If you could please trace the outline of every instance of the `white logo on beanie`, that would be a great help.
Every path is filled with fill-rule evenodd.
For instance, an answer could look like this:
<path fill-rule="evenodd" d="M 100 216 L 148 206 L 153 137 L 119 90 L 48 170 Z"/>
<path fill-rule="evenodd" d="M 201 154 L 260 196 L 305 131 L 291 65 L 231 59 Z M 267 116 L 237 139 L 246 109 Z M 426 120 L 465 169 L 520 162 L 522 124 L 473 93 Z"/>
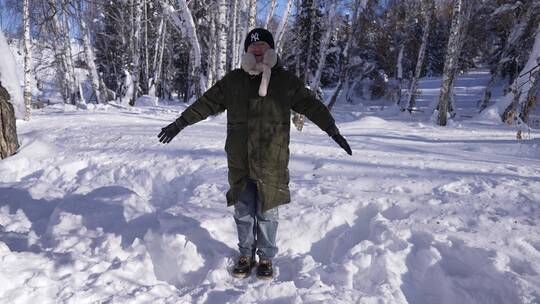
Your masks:
<path fill-rule="evenodd" d="M 251 36 L 251 42 L 255 42 L 260 40 L 259 37 L 259 33 L 252 33 Z"/>

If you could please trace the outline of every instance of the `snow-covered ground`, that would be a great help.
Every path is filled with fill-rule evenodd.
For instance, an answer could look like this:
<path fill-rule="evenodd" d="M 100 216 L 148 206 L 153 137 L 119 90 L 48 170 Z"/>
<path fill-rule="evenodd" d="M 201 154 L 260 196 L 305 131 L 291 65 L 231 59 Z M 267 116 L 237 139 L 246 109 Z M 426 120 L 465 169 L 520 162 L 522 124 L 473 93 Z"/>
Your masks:
<path fill-rule="evenodd" d="M 378 107 L 337 104 L 334 112 L 341 130 L 352 146 L 353 157 L 346 155 L 329 137 L 309 122 L 303 132 L 292 131 L 290 172 L 293 203 L 280 208 L 279 253 L 275 260 L 276 276 L 272 281 L 233 278 L 228 274 L 236 256 L 236 234 L 231 208 L 226 208 L 227 168 L 224 147 L 226 123 L 224 114 L 187 128 L 168 145 L 160 145 L 156 136 L 161 128 L 178 116 L 184 106 L 152 106 L 132 108 L 112 105 L 79 110 L 71 106 L 54 105 L 34 112 L 31 122 L 18 121 L 21 152 L 0 162 L 0 303 L 399 303 L 540 303 L 540 130 L 532 129 L 524 141 L 515 140 L 515 128 L 500 124 L 493 113 L 469 119 L 488 75 L 477 71 L 458 78 L 455 90 L 459 114 L 447 127 L 439 127 L 430 121 L 430 113 L 398 113 L 391 108 L 380 111 Z M 418 107 L 425 108 L 438 92 L 440 78 L 422 80 L 423 95 Z"/>

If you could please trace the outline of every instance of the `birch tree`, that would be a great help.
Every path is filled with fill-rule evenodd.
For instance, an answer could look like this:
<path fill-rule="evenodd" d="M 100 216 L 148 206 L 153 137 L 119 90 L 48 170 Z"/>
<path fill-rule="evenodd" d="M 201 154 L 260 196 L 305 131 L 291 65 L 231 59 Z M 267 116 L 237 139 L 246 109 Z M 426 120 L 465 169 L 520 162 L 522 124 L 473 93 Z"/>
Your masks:
<path fill-rule="evenodd" d="M 430 28 L 432 21 L 433 14 L 434 8 L 434 0 L 423 0 L 422 4 L 424 10 L 425 22 L 423 29 L 422 40 L 416 64 L 415 71 L 413 78 L 411 81 L 410 87 L 407 99 L 407 108 L 409 112 L 412 112 L 415 107 L 416 103 L 416 95 L 418 88 L 418 81 L 421 75 L 422 70 L 425 56 L 426 50 L 428 43 Z"/>
<path fill-rule="evenodd" d="M 29 0 L 23 0 L 23 26 L 24 48 L 24 90 L 23 92 L 25 108 L 25 113 L 24 120 L 30 120 L 31 112 L 31 100 L 32 96 L 30 88 L 30 83 L 32 67 L 31 52 L 30 27 L 29 4 Z"/>
<path fill-rule="evenodd" d="M 534 13 L 538 5 L 533 3 L 526 8 L 521 8 L 522 12 L 517 19 L 506 39 L 504 48 L 497 57 L 497 62 L 494 68 L 492 69 L 490 78 L 486 85 L 482 98 L 478 102 L 479 112 L 481 112 L 487 108 L 491 99 L 493 86 L 500 75 L 505 64 L 514 60 L 514 57 L 518 54 L 517 49 L 521 48 L 521 42 L 525 34 L 526 36 L 526 29 L 533 20 Z M 496 10 L 492 16 L 492 21 L 500 17 Z M 512 11 L 512 13 L 516 13 Z"/>
<path fill-rule="evenodd" d="M 456 74 L 459 62 L 459 56 L 461 51 L 463 40 L 463 35 L 465 31 L 471 7 L 472 0 L 454 0 L 452 22 L 450 35 L 447 46 L 447 53 L 445 58 L 445 62 L 442 81 L 442 85 L 439 98 L 438 109 L 438 124 L 444 127 L 447 123 L 447 116 L 449 109 L 452 111 L 451 104 L 453 84 Z"/>
<path fill-rule="evenodd" d="M 502 114 L 502 120 L 509 123 L 515 120 L 519 127 L 524 124 L 528 123 L 529 114 L 531 109 L 537 104 L 537 94 L 540 82 L 540 25 L 538 25 L 535 34 L 535 40 L 527 61 L 520 74 L 515 80 L 512 85 L 512 101 Z M 517 137 L 521 139 L 521 128 L 519 128 Z"/>
<path fill-rule="evenodd" d="M 205 91 L 208 84 L 204 82 L 204 77 L 201 70 L 201 48 L 194 20 L 190 10 L 185 0 L 178 0 L 177 2 L 179 6 L 180 18 L 176 15 L 174 8 L 163 0 L 161 0 L 161 3 L 168 15 L 171 19 L 175 29 L 185 36 L 188 37 L 191 48 L 190 54 L 192 62 L 192 74 L 196 80 L 195 83 L 195 94 L 197 97 L 201 96 L 203 91 Z"/>
<path fill-rule="evenodd" d="M 283 48 L 283 37 L 288 23 L 288 19 L 292 8 L 293 0 L 288 0 L 284 10 L 283 9 L 283 14 L 281 20 L 280 20 L 278 28 L 275 35 L 276 40 L 275 41 L 275 46 L 278 53 L 282 53 L 281 52 Z"/>
<path fill-rule="evenodd" d="M 136 101 L 138 97 L 140 82 L 141 69 L 140 62 L 141 55 L 140 51 L 141 51 L 140 43 L 141 39 L 141 35 L 140 35 L 142 26 L 141 21 L 142 18 L 144 1 L 142 0 L 132 0 L 132 2 L 134 13 L 132 39 L 132 47 L 131 51 L 132 65 L 131 73 L 130 73 L 133 83 L 132 82 L 133 89 L 129 104 L 134 107 Z"/>
<path fill-rule="evenodd" d="M 217 31 L 217 44 L 218 42 L 217 51 L 217 57 L 216 76 L 217 80 L 221 79 L 225 74 L 226 69 L 227 49 L 227 33 L 226 29 L 227 25 L 226 23 L 227 9 L 227 0 L 218 0 L 218 11 L 216 27 Z"/>
<path fill-rule="evenodd" d="M 334 106 L 342 90 L 344 84 L 347 80 L 349 76 L 350 69 L 349 64 L 350 50 L 352 46 L 353 40 L 358 29 L 358 20 L 360 11 L 362 8 L 362 0 L 356 0 L 354 4 L 352 19 L 348 28 L 346 42 L 344 49 L 342 50 L 342 54 L 341 71 L 336 88 L 333 93 L 327 106 L 330 111 Z"/>
<path fill-rule="evenodd" d="M 82 6 L 81 1 L 77 1 L 78 11 L 78 16 L 79 24 L 81 31 L 86 62 L 88 67 L 91 85 L 95 95 L 97 103 L 102 103 L 106 101 L 107 96 L 105 88 L 101 87 L 100 82 L 99 75 L 96 67 L 93 47 L 90 38 L 90 34 L 85 21 L 86 17 L 84 14 Z"/>
<path fill-rule="evenodd" d="M 313 91 L 317 92 L 319 88 L 320 81 L 324 67 L 325 67 L 328 48 L 333 33 L 335 29 L 333 25 L 336 13 L 337 0 L 333 0 L 327 12 L 326 17 L 324 28 L 327 28 L 321 41 L 321 44 L 319 50 L 319 59 L 316 71 L 310 83 L 310 87 Z"/>
<path fill-rule="evenodd" d="M 277 5 L 277 0 L 271 0 L 270 7 L 268 11 L 268 13 L 266 17 L 265 22 L 263 27 L 267 29 L 269 28 L 270 22 L 273 17 L 275 9 Z"/>
<path fill-rule="evenodd" d="M 249 6 L 248 25 L 248 31 L 251 30 L 256 27 L 257 7 L 257 0 L 249 0 Z"/>

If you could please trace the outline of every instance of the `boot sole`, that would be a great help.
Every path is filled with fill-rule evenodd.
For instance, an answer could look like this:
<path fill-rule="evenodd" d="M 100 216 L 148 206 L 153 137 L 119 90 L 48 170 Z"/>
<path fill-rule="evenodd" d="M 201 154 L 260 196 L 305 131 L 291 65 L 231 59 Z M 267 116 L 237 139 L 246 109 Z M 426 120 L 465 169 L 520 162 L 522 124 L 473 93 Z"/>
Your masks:
<path fill-rule="evenodd" d="M 250 276 L 250 273 L 231 273 L 232 276 L 236 278 L 242 278 L 240 279 L 246 278 Z"/>
<path fill-rule="evenodd" d="M 261 276 L 257 275 L 257 278 L 260 279 L 265 280 L 269 280 L 273 279 L 273 275 L 271 276 Z"/>

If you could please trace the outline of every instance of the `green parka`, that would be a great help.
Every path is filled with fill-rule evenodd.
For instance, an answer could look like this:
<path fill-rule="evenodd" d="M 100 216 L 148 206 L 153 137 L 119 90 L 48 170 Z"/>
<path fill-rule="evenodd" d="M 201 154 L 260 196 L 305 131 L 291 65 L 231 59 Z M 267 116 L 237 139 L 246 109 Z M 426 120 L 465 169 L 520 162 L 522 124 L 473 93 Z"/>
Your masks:
<path fill-rule="evenodd" d="M 258 91 L 262 75 L 253 76 L 241 69 L 232 70 L 220 80 L 184 111 L 179 119 L 183 119 L 190 125 L 227 110 L 227 136 L 225 146 L 228 163 L 228 177 L 230 188 L 226 195 L 228 206 L 236 203 L 249 178 L 256 181 L 263 212 L 290 201 L 288 162 L 289 161 L 290 120 L 291 110 L 304 115 L 324 131 L 336 125 L 327 107 L 294 75 L 277 64 L 272 69 L 267 95 L 260 98 Z"/>

